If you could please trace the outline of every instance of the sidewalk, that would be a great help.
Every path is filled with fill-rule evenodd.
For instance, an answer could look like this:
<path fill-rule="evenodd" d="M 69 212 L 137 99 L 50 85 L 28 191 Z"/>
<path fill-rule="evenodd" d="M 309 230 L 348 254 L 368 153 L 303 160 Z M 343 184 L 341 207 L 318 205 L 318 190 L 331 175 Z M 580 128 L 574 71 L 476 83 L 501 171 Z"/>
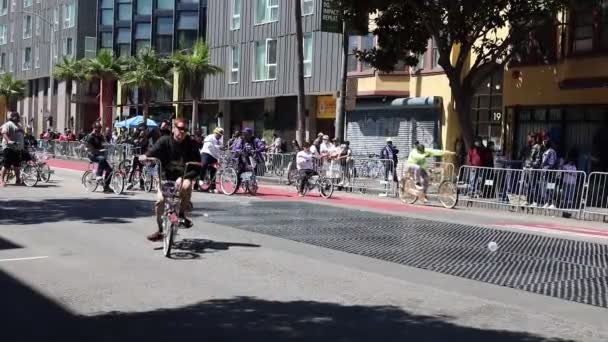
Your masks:
<path fill-rule="evenodd" d="M 526 230 L 553 234 L 575 236 L 589 238 L 608 238 L 608 224 L 597 222 L 576 220 L 559 217 L 528 215 L 497 210 L 487 210 L 476 208 L 466 208 L 446 209 L 442 207 L 418 205 L 405 205 L 395 198 L 382 198 L 343 192 L 335 192 L 331 199 L 323 199 L 314 192 L 303 198 L 298 197 L 293 187 L 289 186 L 271 185 L 263 184 L 260 188 L 256 197 L 265 200 L 298 201 L 305 201 L 353 209 L 366 210 L 370 211 L 459 224 L 475 225 L 513 230 Z M 81 161 L 54 160 L 49 160 L 50 167 L 81 171 L 87 170 L 88 163 Z"/>

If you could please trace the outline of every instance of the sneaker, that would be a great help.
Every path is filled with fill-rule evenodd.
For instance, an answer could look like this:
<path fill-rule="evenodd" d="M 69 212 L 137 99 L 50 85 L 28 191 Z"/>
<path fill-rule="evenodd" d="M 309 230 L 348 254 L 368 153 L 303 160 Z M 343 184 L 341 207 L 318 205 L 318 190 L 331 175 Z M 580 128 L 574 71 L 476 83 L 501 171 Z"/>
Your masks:
<path fill-rule="evenodd" d="M 534 207 L 538 207 L 538 204 L 535 202 L 534 202 L 529 206 Z"/>
<path fill-rule="evenodd" d="M 547 202 L 543 207 L 543 209 L 548 209 L 550 206 Z"/>
<path fill-rule="evenodd" d="M 97 182 L 99 182 L 103 180 L 104 179 L 103 176 L 97 176 L 96 179 Z"/>
<path fill-rule="evenodd" d="M 192 227 L 193 226 L 193 222 L 189 219 L 185 217 L 181 217 L 180 220 L 180 224 L 181 222 L 182 227 L 187 229 Z"/>
<path fill-rule="evenodd" d="M 160 231 L 156 231 L 156 232 L 148 236 L 147 235 L 147 240 L 154 242 L 160 241 L 163 239 L 163 235 Z"/>
<path fill-rule="evenodd" d="M 108 187 L 104 187 L 103 192 L 106 193 L 112 193 L 113 191 L 112 189 Z"/>
<path fill-rule="evenodd" d="M 553 204 L 549 206 L 548 209 L 556 209 L 555 204 L 554 206 Z"/>
<path fill-rule="evenodd" d="M 133 183 L 130 183 L 126 188 L 126 190 L 130 190 L 134 187 Z"/>
<path fill-rule="evenodd" d="M 6 187 L 6 183 L 2 181 L 0 181 L 0 187 Z"/>
<path fill-rule="evenodd" d="M 304 197 L 304 194 L 302 193 L 298 193 L 299 198 L 300 197 Z"/>

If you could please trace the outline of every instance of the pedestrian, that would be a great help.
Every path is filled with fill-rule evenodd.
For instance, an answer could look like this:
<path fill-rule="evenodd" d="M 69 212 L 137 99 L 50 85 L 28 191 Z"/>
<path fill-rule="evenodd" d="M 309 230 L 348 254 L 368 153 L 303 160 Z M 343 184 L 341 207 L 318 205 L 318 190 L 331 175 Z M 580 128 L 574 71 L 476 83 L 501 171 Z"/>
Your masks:
<path fill-rule="evenodd" d="M 380 151 L 380 157 L 385 165 L 384 169 L 385 171 L 385 181 L 389 181 L 389 174 L 392 174 L 393 182 L 398 182 L 398 178 L 396 172 L 398 160 L 398 155 L 399 151 L 393 144 L 392 138 L 387 138 L 385 147 Z"/>
<path fill-rule="evenodd" d="M 577 174 L 576 160 L 571 156 L 567 157 L 567 162 L 560 168 L 565 172 L 563 173 L 562 204 L 562 208 L 569 209 L 575 209 L 575 202 L 576 188 L 578 179 Z"/>
<path fill-rule="evenodd" d="M 21 183 L 19 168 L 23 151 L 24 143 L 24 131 L 20 121 L 20 116 L 18 112 L 10 112 L 8 116 L 9 120 L 0 127 L 0 132 L 2 136 L 3 160 L 2 168 L 0 172 L 0 187 L 5 187 L 5 180 L 8 172 L 12 167 L 16 180 L 16 184 L 20 185 Z"/>
<path fill-rule="evenodd" d="M 322 156 L 325 155 L 329 155 L 331 151 L 333 148 L 333 144 L 331 143 L 328 135 L 324 135 L 322 138 L 322 141 L 319 147 L 319 152 Z"/>
<path fill-rule="evenodd" d="M 280 154 L 285 152 L 283 142 L 280 136 L 276 133 L 273 134 L 272 150 L 275 154 L 276 153 Z"/>
<path fill-rule="evenodd" d="M 558 160 L 556 151 L 552 148 L 552 143 L 547 136 L 543 141 L 543 147 L 544 151 L 542 155 L 541 167 L 543 171 L 541 185 L 543 188 L 542 192 L 543 196 L 542 200 L 543 208 L 548 209 L 555 209 L 554 200 L 556 180 L 557 176 L 555 172 L 552 171 L 558 167 Z"/>
<path fill-rule="evenodd" d="M 291 145 L 292 143 L 292 150 L 297 153 L 297 152 L 301 151 L 301 148 L 299 144 L 296 140 L 292 140 Z"/>

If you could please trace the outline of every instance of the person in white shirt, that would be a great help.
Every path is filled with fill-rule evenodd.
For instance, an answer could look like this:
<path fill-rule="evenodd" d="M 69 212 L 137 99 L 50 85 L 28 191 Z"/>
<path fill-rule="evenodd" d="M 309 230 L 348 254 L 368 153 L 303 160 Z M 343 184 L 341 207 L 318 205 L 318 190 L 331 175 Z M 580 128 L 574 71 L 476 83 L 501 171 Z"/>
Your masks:
<path fill-rule="evenodd" d="M 319 153 L 322 155 L 330 154 L 333 148 L 333 144 L 329 141 L 329 137 L 328 135 L 324 135 L 322 141 L 322 142 L 320 145 L 320 149 Z"/>
<path fill-rule="evenodd" d="M 317 158 L 312 152 L 311 145 L 309 142 L 303 142 L 303 150 L 297 153 L 296 158 L 296 165 L 299 175 L 300 182 L 298 188 L 298 193 L 300 197 L 304 196 L 303 192 L 304 186 L 310 177 L 318 174 L 314 169 L 314 159 Z"/>
<path fill-rule="evenodd" d="M 223 141 L 224 129 L 217 127 L 212 134 L 207 136 L 204 140 L 203 146 L 200 151 L 203 167 L 201 171 L 201 181 L 205 178 L 207 172 L 210 172 L 210 179 L 215 180 L 216 170 L 214 166 L 220 158 L 221 150 L 223 147 Z M 209 192 L 216 192 L 216 185 L 214 181 L 212 181 L 209 186 Z"/>

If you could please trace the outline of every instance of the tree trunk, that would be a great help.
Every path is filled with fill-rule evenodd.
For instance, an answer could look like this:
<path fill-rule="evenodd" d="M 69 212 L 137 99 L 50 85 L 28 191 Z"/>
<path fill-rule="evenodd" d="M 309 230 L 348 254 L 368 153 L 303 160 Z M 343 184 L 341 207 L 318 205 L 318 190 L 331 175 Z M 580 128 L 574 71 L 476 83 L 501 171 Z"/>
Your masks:
<path fill-rule="evenodd" d="M 191 131 L 193 135 L 195 131 L 198 127 L 199 123 L 198 124 L 199 106 L 199 100 L 197 95 L 192 94 L 193 99 L 192 102 L 192 124 Z"/>
<path fill-rule="evenodd" d="M 100 79 L 100 87 L 99 114 L 102 125 L 104 128 L 108 127 L 112 128 L 112 112 L 113 86 L 113 80 Z"/>
<path fill-rule="evenodd" d="M 141 91 L 142 93 L 143 101 L 143 111 L 142 109 L 143 121 L 142 121 L 147 127 L 147 122 L 149 115 L 149 107 L 150 97 L 147 90 L 142 89 Z"/>
<path fill-rule="evenodd" d="M 70 130 L 74 130 L 74 127 L 71 127 L 70 123 L 71 121 L 71 113 L 72 93 L 72 81 L 66 81 L 67 103 L 66 113 L 67 119 L 68 127 Z"/>
<path fill-rule="evenodd" d="M 297 134 L 296 139 L 300 146 L 304 143 L 305 137 L 306 122 L 305 121 L 305 100 L 304 77 L 304 68 L 303 37 L 302 22 L 301 1 L 295 1 L 295 11 L 294 11 L 296 27 L 296 37 L 297 59 L 297 79 L 298 83 L 297 92 L 298 96 L 297 103 Z"/>
<path fill-rule="evenodd" d="M 452 76 L 454 77 L 449 77 L 452 96 L 455 106 L 455 112 L 461 131 L 463 140 L 467 149 L 473 145 L 474 133 L 471 115 L 471 106 L 473 94 L 472 88 L 462 84 L 460 80 L 460 76 Z M 443 142 L 448 146 L 452 142 Z"/>

